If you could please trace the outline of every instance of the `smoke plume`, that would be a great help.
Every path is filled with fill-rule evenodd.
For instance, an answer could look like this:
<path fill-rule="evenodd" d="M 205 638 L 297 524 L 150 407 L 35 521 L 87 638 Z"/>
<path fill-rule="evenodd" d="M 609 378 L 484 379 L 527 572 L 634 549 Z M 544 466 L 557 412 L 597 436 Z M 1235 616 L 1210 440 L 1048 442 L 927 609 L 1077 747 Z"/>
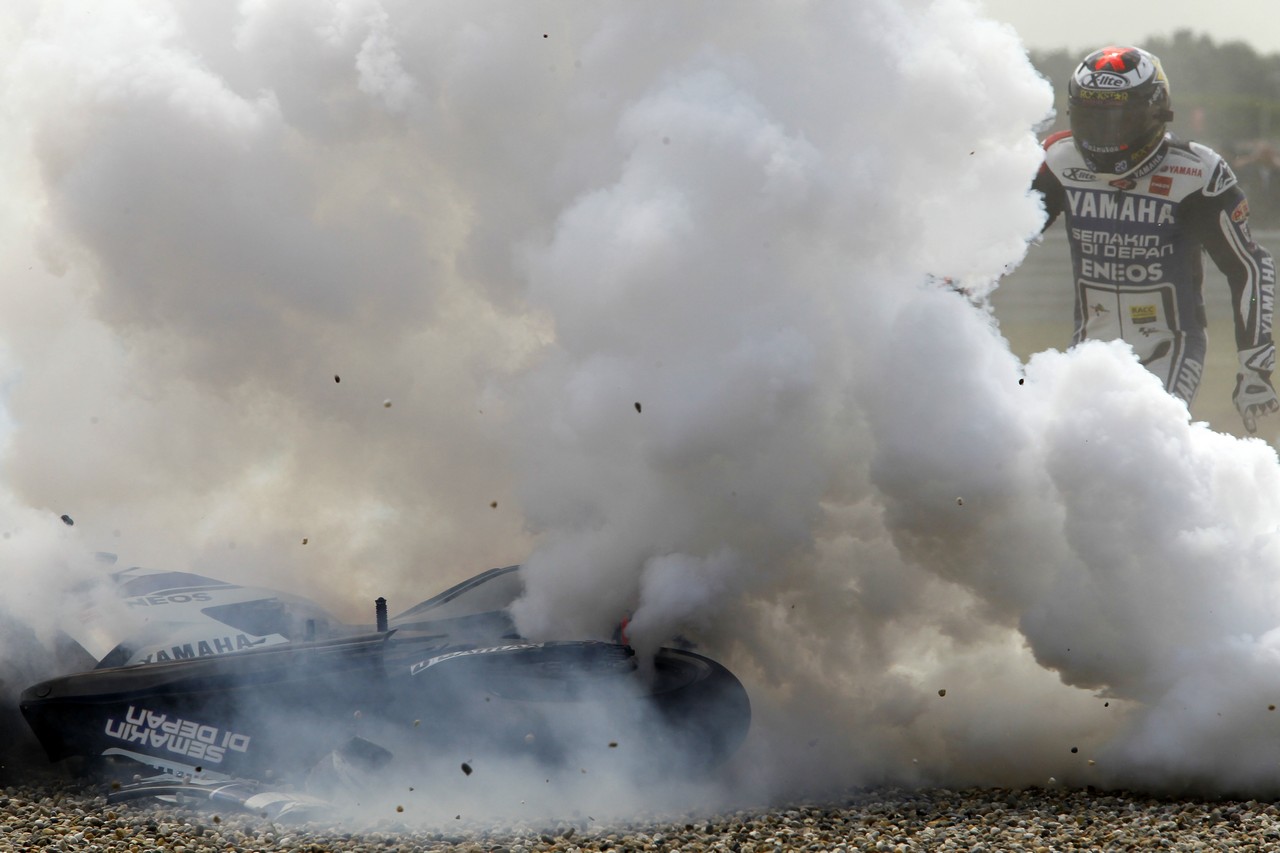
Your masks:
<path fill-rule="evenodd" d="M 966 0 L 753 3 L 730 12 L 712 5 L 282 0 L 228 4 L 69 1 L 19 4 L 0 18 L 6 134 L 0 138 L 0 420 L 5 620 L 26 626 L 4 656 L 47 646 L 77 615 L 102 567 L 92 553 L 304 593 L 356 622 L 378 594 L 404 608 L 485 567 L 525 562 L 530 582 L 516 616 L 533 638 L 607 637 L 629 613 L 628 636 L 643 651 L 686 637 L 743 677 L 756 709 L 740 796 L 786 797 L 851 784 L 1121 784 L 1152 789 L 1273 792 L 1280 754 L 1279 469 L 1272 449 L 1197 425 L 1122 346 L 1099 344 L 1017 360 L 988 310 L 932 278 L 950 275 L 980 297 L 1024 254 L 1044 215 L 1026 189 L 1041 155 L 1034 132 L 1053 102 L 1014 34 Z"/>

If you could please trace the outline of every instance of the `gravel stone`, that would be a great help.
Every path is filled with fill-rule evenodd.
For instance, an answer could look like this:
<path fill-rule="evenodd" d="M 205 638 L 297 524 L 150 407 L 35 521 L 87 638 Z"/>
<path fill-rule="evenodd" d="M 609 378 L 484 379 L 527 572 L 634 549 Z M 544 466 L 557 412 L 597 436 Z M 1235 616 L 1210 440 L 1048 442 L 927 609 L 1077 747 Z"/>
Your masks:
<path fill-rule="evenodd" d="M 700 853 L 774 853 L 778 851 L 1027 851 L 1034 853 L 1128 849 L 1191 851 L 1276 849 L 1280 842 L 1280 811 L 1275 804 L 1252 801 L 1208 801 L 1151 797 L 1133 793 L 1055 788 L 945 790 L 858 789 L 833 800 L 713 814 L 662 815 L 603 826 L 566 816 L 541 823 L 486 824 L 473 818 L 437 827 L 415 827 L 389 821 L 362 830 L 320 823 L 276 824 L 260 816 L 141 801 L 108 805 L 100 788 L 51 783 L 0 788 L 0 850 L 80 850 L 101 853 L 160 850 L 188 853 L 247 851 L 302 853 L 372 853 L 378 851 L 485 853 L 575 853 L 579 851 L 696 851 Z"/>

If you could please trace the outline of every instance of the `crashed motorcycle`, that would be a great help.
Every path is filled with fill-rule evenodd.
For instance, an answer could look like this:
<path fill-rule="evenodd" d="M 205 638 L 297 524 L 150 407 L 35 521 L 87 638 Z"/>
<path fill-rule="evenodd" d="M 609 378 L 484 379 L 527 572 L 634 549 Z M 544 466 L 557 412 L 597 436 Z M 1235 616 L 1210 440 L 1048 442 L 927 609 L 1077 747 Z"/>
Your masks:
<path fill-rule="evenodd" d="M 135 793 L 181 790 L 254 791 L 244 780 L 305 780 L 325 768 L 413 761 L 439 755 L 514 754 L 552 766 L 583 749 L 616 747 L 619 737 L 643 738 L 648 750 L 659 751 L 687 769 L 711 769 L 729 757 L 742 742 L 750 725 L 750 701 L 740 681 L 727 668 L 689 648 L 662 648 L 652 658 L 640 660 L 621 633 L 611 641 L 532 642 L 518 634 L 508 608 L 524 592 L 520 568 L 515 566 L 485 571 L 389 619 L 379 598 L 374 625 L 346 625 L 307 599 L 194 574 L 133 568 L 114 573 L 115 586 L 138 627 L 106 652 L 93 669 L 36 683 L 21 694 L 20 710 L 51 761 L 79 757 L 92 766 L 128 766 L 160 773 L 132 787 Z"/>

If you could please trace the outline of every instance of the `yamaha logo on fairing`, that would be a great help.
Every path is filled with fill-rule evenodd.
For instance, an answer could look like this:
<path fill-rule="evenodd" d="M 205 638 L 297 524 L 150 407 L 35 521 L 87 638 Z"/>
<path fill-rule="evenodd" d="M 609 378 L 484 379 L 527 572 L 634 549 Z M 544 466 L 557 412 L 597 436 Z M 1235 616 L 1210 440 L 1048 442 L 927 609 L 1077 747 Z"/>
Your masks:
<path fill-rule="evenodd" d="M 252 637 L 244 633 L 234 636 L 212 637 L 172 646 L 167 650 L 163 648 L 150 652 L 146 656 L 134 662 L 141 663 L 189 659 L 226 654 L 263 645 L 268 642 L 269 637 Z M 281 638 L 273 642 L 284 642 Z"/>
<path fill-rule="evenodd" d="M 1062 176 L 1069 180 L 1083 182 L 1088 182 L 1096 180 L 1096 174 L 1086 169 L 1078 167 L 1072 167 L 1063 171 Z"/>

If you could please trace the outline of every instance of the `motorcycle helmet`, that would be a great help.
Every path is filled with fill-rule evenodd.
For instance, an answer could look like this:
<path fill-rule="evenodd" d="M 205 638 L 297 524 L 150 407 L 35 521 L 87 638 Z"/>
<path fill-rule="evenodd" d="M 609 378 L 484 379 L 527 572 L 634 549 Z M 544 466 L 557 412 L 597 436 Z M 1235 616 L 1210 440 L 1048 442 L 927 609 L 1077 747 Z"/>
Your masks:
<path fill-rule="evenodd" d="M 1128 46 L 1109 46 L 1090 53 L 1073 72 L 1068 84 L 1069 121 L 1075 145 L 1090 170 L 1098 173 L 1125 175 L 1135 171 L 1156 152 L 1163 140 L 1167 124 L 1172 118 L 1169 85 L 1158 58 L 1142 49 Z"/>

